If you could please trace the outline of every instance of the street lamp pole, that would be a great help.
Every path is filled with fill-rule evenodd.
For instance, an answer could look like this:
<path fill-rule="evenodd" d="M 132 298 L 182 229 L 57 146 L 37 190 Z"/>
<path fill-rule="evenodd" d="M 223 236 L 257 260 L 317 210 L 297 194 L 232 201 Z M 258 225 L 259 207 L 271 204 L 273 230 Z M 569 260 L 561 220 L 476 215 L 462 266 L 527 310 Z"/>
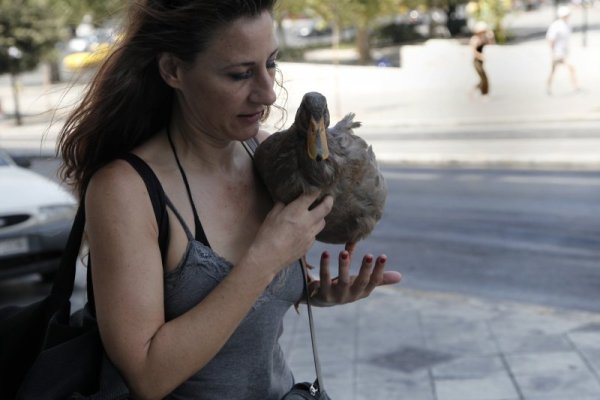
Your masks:
<path fill-rule="evenodd" d="M 13 91 L 14 108 L 15 114 L 16 125 L 18 126 L 22 125 L 22 121 L 19 104 L 19 94 L 18 96 L 19 86 L 17 77 L 18 75 L 18 64 L 23 55 L 22 51 L 18 48 L 14 46 L 10 46 L 8 49 L 8 56 L 10 64 L 10 72 L 11 84 Z"/>
<path fill-rule="evenodd" d="M 587 46 L 587 39 L 588 21 L 588 17 L 587 6 L 588 0 L 582 0 L 581 4 L 582 8 L 582 15 L 583 19 L 582 28 L 582 46 L 585 47 Z"/>

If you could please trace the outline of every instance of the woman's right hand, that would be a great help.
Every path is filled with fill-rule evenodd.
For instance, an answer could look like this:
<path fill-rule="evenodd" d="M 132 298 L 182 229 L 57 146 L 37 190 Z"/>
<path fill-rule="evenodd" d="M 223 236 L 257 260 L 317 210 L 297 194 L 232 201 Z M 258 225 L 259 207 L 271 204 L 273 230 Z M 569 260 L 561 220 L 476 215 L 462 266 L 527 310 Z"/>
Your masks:
<path fill-rule="evenodd" d="M 275 274 L 284 267 L 305 255 L 313 244 L 316 236 L 325 227 L 325 218 L 331 211 L 334 199 L 330 196 L 325 196 L 322 201 L 313 208 L 309 209 L 314 202 L 319 198 L 320 192 L 316 191 L 308 194 L 303 194 L 287 205 L 280 202 L 276 203 L 265 219 L 258 232 L 249 252 L 250 257 L 260 265 L 267 267 Z"/>

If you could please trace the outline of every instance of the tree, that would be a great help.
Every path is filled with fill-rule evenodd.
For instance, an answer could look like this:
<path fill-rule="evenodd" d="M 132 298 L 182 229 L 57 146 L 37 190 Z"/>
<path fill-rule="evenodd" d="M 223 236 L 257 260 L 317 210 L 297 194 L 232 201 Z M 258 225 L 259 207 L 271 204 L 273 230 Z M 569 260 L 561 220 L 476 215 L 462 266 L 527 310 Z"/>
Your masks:
<path fill-rule="evenodd" d="M 369 39 L 371 30 L 380 17 L 393 15 L 399 11 L 400 5 L 400 1 L 396 0 L 353 0 L 354 5 L 356 33 L 356 44 L 361 63 L 366 64 L 370 63 L 372 59 L 371 54 L 370 40 Z"/>
<path fill-rule="evenodd" d="M 123 13 L 129 2 L 121 0 L 104 0 L 100 1 L 96 0 L 51 0 L 54 10 L 60 10 L 61 14 L 65 16 L 65 21 L 68 26 L 74 29 L 81 21 L 85 14 L 89 14 L 93 19 L 97 25 L 101 25 L 105 22 L 119 16 Z"/>
<path fill-rule="evenodd" d="M 486 22 L 492 27 L 498 43 L 504 43 L 507 38 L 506 31 L 502 23 L 504 18 L 509 10 L 511 9 L 511 0 L 478 0 L 469 2 L 467 7 L 469 14 L 478 20 L 481 20 Z"/>
<path fill-rule="evenodd" d="M 85 14 L 91 14 L 99 25 L 119 15 L 128 2 L 120 0 L 0 0 L 0 74 L 10 73 L 15 107 L 15 118 L 18 125 L 22 124 L 21 116 L 19 108 L 18 87 L 18 77 L 21 73 L 35 69 L 42 62 L 47 62 L 50 67 L 50 82 L 60 82 L 59 65 L 61 54 L 57 47 L 59 43 L 68 39 L 71 33 L 80 22 Z"/>
<path fill-rule="evenodd" d="M 61 30 L 62 24 L 60 18 L 53 14 L 48 2 L 44 0 L 0 0 L 0 74 L 9 73 L 11 77 L 11 82 L 15 107 L 15 115 L 17 126 L 22 124 L 21 116 L 19 108 L 18 87 L 18 75 L 36 68 L 42 58 L 47 55 L 54 49 L 55 45 L 63 36 Z"/>
<path fill-rule="evenodd" d="M 380 17 L 392 15 L 399 11 L 401 4 L 401 0 L 338 0 L 334 1 L 326 0 L 282 0 L 281 10 L 302 10 L 309 14 L 313 14 L 331 23 L 333 29 L 334 47 L 339 40 L 339 35 L 342 29 L 352 27 L 356 29 L 356 47 L 361 63 L 366 65 L 372 60 L 369 36 L 371 30 Z"/>
<path fill-rule="evenodd" d="M 51 7 L 57 15 L 61 16 L 62 27 L 65 33 L 65 40 L 73 33 L 86 15 L 90 16 L 96 26 L 100 26 L 108 21 L 112 20 L 121 15 L 128 2 L 120 0 L 105 0 L 101 1 L 93 0 L 49 0 Z M 61 82 L 59 63 L 62 55 L 57 49 L 45 56 L 44 59 L 50 65 L 50 82 Z"/>

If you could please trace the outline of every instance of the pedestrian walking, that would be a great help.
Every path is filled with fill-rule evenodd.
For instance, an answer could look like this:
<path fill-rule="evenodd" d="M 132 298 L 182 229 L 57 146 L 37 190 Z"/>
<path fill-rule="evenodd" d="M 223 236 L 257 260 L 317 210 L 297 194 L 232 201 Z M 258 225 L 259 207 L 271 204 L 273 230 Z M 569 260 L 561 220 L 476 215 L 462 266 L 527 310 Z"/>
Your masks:
<path fill-rule="evenodd" d="M 97 320 L 105 351 L 126 381 L 134 399 L 281 399 L 296 382 L 279 345 L 285 312 L 304 298 L 303 259 L 323 227 L 334 200 L 330 195 L 316 203 L 320 193 L 305 194 L 287 204 L 273 202 L 254 169 L 252 147 L 269 135 L 261 127 L 277 97 L 274 90 L 279 48 L 272 13 L 277 0 L 200 0 L 156 1 L 131 1 L 131 12 L 123 38 L 98 72 L 83 99 L 66 121 L 58 140 L 64 163 L 61 176 L 71 183 L 85 203 L 86 222 L 85 235 L 89 250 Z M 362 258 L 353 254 L 354 246 L 351 242 L 334 257 L 325 252 L 320 257 L 320 279 L 312 278 L 308 287 L 313 305 L 326 306 L 352 302 L 367 297 L 378 285 L 398 283 L 399 273 L 384 271 L 387 257 L 365 254 Z M 157 192 L 164 209 L 156 211 L 149 196 Z M 160 188 L 152 194 L 136 170 Z M 360 264 L 358 275 L 350 275 L 352 262 Z M 336 279 L 329 272 L 335 262 L 340 273 Z M 163 216 L 160 224 L 155 213 Z"/>
<path fill-rule="evenodd" d="M 484 68 L 484 61 L 485 59 L 483 50 L 486 45 L 495 43 L 495 38 L 493 33 L 485 22 L 480 21 L 475 24 L 472 36 L 470 40 L 470 46 L 473 52 L 473 64 L 477 74 L 479 77 L 479 83 L 476 85 L 474 90 L 480 92 L 481 96 L 487 96 L 489 93 L 489 80 L 486 72 Z"/>
<path fill-rule="evenodd" d="M 547 31 L 546 36 L 550 46 L 551 54 L 551 68 L 547 83 L 547 93 L 552 95 L 552 86 L 554 76 L 557 66 L 564 65 L 568 69 L 572 85 L 575 90 L 579 90 L 575 68 L 568 57 L 569 53 L 569 44 L 571 33 L 571 28 L 569 24 L 569 19 L 571 12 L 570 7 L 562 5 L 557 9 L 557 19 L 551 23 Z"/>

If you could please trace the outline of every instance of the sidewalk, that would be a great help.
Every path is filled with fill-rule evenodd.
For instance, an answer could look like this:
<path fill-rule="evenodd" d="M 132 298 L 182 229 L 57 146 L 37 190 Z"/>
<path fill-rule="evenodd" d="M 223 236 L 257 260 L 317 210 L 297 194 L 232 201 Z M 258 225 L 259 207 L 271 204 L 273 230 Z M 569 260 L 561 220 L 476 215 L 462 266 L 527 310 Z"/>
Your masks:
<path fill-rule="evenodd" d="M 477 78 L 470 65 L 470 50 L 456 41 L 431 41 L 419 46 L 403 46 L 402 69 L 280 63 L 288 96 L 289 124 L 304 92 L 318 90 L 328 97 L 333 122 L 348 112 L 355 112 L 364 125 L 356 132 L 370 142 L 381 162 L 528 165 L 534 167 L 563 166 L 600 169 L 600 30 L 588 32 L 587 48 L 580 47 L 577 33 L 572 39 L 573 53 L 583 91 L 575 93 L 570 90 L 566 74 L 557 73 L 554 95 L 548 96 L 545 91 L 548 62 L 547 44 L 542 39 L 486 48 L 492 93 L 487 103 L 468 95 Z M 457 295 L 406 289 L 401 285 L 378 289 L 370 298 L 349 305 L 315 310 L 318 341 L 327 392 L 335 400 L 600 400 L 600 314 L 554 309 L 518 303 L 488 301 Z M 45 88 L 37 84 L 24 84 L 22 91 L 22 111 L 29 115 L 23 127 L 15 127 L 13 121 L 0 118 L 0 147 L 35 155 L 53 155 L 58 123 L 48 130 L 49 110 L 60 104 L 66 109 L 77 100 L 81 87 L 76 87 L 61 101 L 65 84 Z M 282 344 L 299 381 L 313 380 L 315 376 L 305 307 L 301 307 L 301 315 L 288 312 Z M 5 112 L 10 112 L 12 96 L 4 78 L 0 78 L 0 94 Z M 600 7 L 590 10 L 590 21 L 600 21 Z"/>
<path fill-rule="evenodd" d="M 315 311 L 319 351 L 326 388 L 332 399 L 358 400 L 600 400 L 600 314 L 566 311 L 515 303 L 486 301 L 457 295 L 407 290 L 400 286 L 380 288 L 367 299 L 353 304 Z M 302 306 L 300 316 L 288 312 L 282 343 L 298 381 L 312 381 L 315 376 L 306 311 Z"/>

